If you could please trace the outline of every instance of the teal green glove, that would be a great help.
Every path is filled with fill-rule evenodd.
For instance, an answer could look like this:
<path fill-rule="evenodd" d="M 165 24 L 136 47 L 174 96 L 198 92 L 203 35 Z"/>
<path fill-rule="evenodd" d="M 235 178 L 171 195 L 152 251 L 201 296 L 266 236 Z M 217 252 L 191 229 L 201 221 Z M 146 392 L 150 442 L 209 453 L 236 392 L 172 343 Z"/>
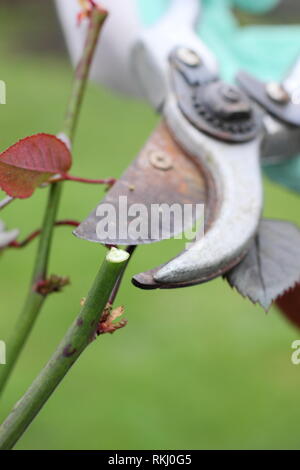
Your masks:
<path fill-rule="evenodd" d="M 199 26 L 199 34 L 204 41 L 215 53 L 219 60 L 223 77 L 228 80 L 232 81 L 238 69 L 245 68 L 251 73 L 265 80 L 281 80 L 300 50 L 300 26 L 254 26 L 240 27 L 230 8 L 233 3 L 249 10 L 262 12 L 275 5 L 277 1 L 263 0 L 259 1 L 247 0 L 203 0 L 204 10 L 202 21 Z"/>
<path fill-rule="evenodd" d="M 221 2 L 217 0 L 206 0 L 204 3 L 205 9 L 202 23 L 199 28 L 199 34 L 210 48 L 215 52 L 220 62 L 221 72 L 224 78 L 232 81 L 238 69 L 243 68 L 264 81 L 275 80 L 280 81 L 299 53 L 300 47 L 300 27 L 292 26 L 251 26 L 240 28 L 232 14 L 229 7 L 229 2 L 223 1 L 221 7 Z M 265 173 L 273 180 L 293 190 L 300 192 L 300 156 L 289 162 L 276 165 L 265 168 Z M 269 0 L 262 1 L 244 0 L 231 0 L 235 5 L 253 12 L 263 12 L 276 5 L 277 1 Z"/>
<path fill-rule="evenodd" d="M 243 10 L 245 10 L 254 13 L 264 13 L 273 8 L 278 4 L 280 0 L 232 0 L 232 4 L 237 7 Z"/>
<path fill-rule="evenodd" d="M 269 166 L 264 168 L 265 173 L 269 178 L 277 183 L 282 185 L 296 192 L 300 193 L 300 156 L 299 156 L 286 163 L 283 163 Z"/>
<path fill-rule="evenodd" d="M 279 0 L 202 0 L 203 10 L 202 17 L 199 27 L 199 35 L 219 59 L 221 74 L 225 80 L 233 81 L 238 70 L 242 68 L 264 81 L 273 80 L 281 80 L 299 53 L 300 49 L 300 26 L 250 26 L 240 28 L 230 8 L 234 6 L 256 13 L 263 13 L 276 6 Z M 275 181 L 289 188 L 300 192 L 300 157 L 286 163 L 273 166 L 265 169 L 267 175 Z M 138 0 L 143 20 L 148 25 L 153 24 L 166 10 L 172 0 Z"/>

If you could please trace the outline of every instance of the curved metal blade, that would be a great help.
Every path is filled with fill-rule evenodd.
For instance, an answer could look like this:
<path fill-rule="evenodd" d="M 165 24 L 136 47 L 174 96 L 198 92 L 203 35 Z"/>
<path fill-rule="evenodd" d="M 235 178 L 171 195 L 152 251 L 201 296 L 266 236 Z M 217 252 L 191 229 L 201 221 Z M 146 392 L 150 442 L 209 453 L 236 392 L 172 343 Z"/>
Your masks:
<path fill-rule="evenodd" d="M 237 264 L 246 254 L 256 233 L 261 215 L 263 200 L 262 184 L 259 157 L 260 137 L 248 143 L 242 144 L 228 144 L 216 141 L 199 132 L 185 120 L 176 105 L 176 101 L 171 99 L 167 106 L 166 114 L 169 125 L 177 139 L 189 153 L 197 156 L 202 165 L 210 171 L 214 178 L 217 190 L 217 198 L 220 203 L 218 212 L 212 225 L 204 236 L 185 251 L 165 265 L 134 277 L 133 282 L 139 287 L 147 289 L 160 288 L 175 288 L 198 284 L 223 274 Z"/>
<path fill-rule="evenodd" d="M 90 241 L 104 244 L 119 245 L 139 245 L 151 243 L 170 238 L 192 228 L 195 222 L 195 211 L 185 217 L 182 224 L 169 223 L 170 209 L 174 203 L 181 207 L 187 204 L 205 204 L 205 218 L 207 226 L 211 221 L 215 210 L 216 202 L 214 184 L 212 180 L 197 160 L 190 157 L 174 140 L 163 121 L 154 132 L 137 158 L 110 190 L 102 202 L 74 232 L 77 237 Z M 146 227 L 146 232 L 138 238 L 133 238 L 129 228 L 138 215 L 140 227 Z M 99 224 L 106 209 L 109 211 L 112 208 L 108 222 L 107 233 L 109 230 L 110 236 L 105 233 L 99 233 Z M 160 216 L 158 224 L 153 235 L 151 209 L 155 206 L 159 206 Z"/>

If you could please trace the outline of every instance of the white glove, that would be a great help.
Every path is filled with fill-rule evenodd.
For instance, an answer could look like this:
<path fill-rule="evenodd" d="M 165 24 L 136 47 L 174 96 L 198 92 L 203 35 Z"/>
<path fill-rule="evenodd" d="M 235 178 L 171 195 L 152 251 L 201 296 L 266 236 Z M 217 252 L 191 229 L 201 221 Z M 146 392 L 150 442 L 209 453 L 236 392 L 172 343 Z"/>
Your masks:
<path fill-rule="evenodd" d="M 215 71 L 217 67 L 216 58 L 200 40 L 195 31 L 196 20 L 201 14 L 201 0 L 174 0 L 170 2 L 170 7 L 155 25 L 149 29 L 145 28 L 139 16 L 139 0 L 101 0 L 101 4 L 109 10 L 109 16 L 104 25 L 103 30 L 92 68 L 91 78 L 97 82 L 128 95 L 146 99 L 158 110 L 164 99 L 166 88 L 166 67 L 168 55 L 175 45 L 186 45 L 194 49 L 199 53 L 211 70 Z M 74 65 L 78 62 L 81 55 L 86 33 L 87 25 L 85 21 L 78 27 L 77 16 L 80 11 L 80 6 L 78 0 L 55 0 L 57 5 L 71 57 Z M 144 43 L 142 53 L 144 62 L 140 68 L 141 61 L 136 49 L 133 55 L 133 46 L 140 42 Z M 148 55 L 148 63 L 149 67 L 145 66 L 145 54 Z M 144 84 L 149 88 L 150 92 L 144 89 Z M 150 73 L 156 68 L 156 73 Z"/>
<path fill-rule="evenodd" d="M 140 31 L 142 26 L 139 19 L 137 2 L 134 0 L 101 0 L 101 4 L 110 11 L 109 16 L 104 25 L 99 45 L 96 52 L 94 62 L 91 71 L 91 79 L 108 87 L 114 89 L 132 96 L 139 96 L 139 92 L 135 82 L 133 74 L 131 73 L 129 56 L 132 45 L 136 39 Z M 80 11 L 80 6 L 77 0 L 55 0 L 73 65 L 77 64 L 82 52 L 84 41 L 86 36 L 87 22 L 83 21 L 81 25 L 77 25 L 77 15 Z"/>

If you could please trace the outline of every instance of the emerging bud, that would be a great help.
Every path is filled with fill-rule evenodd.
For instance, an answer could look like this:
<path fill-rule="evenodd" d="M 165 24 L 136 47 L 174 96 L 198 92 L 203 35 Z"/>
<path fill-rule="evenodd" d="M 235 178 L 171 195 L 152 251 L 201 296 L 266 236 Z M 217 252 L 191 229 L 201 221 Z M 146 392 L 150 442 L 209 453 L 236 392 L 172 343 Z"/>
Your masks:
<path fill-rule="evenodd" d="M 50 294 L 55 293 L 61 292 L 64 287 L 70 284 L 70 279 L 67 277 L 62 277 L 55 275 L 51 275 L 50 278 L 38 282 L 35 287 L 35 291 L 44 296 L 46 296 Z"/>
<path fill-rule="evenodd" d="M 95 335 L 99 336 L 103 334 L 108 334 L 106 333 L 112 334 L 116 331 L 123 328 L 127 325 L 127 320 L 124 319 L 117 322 L 114 322 L 124 314 L 125 310 L 123 306 L 117 307 L 116 309 L 112 309 L 112 305 L 108 304 L 104 310 Z"/>
<path fill-rule="evenodd" d="M 107 14 L 107 11 L 100 5 L 98 1 L 94 0 L 78 0 L 79 3 L 82 9 L 82 11 L 78 14 L 77 21 L 79 25 L 85 18 L 90 18 L 93 9 L 97 9 L 105 15 Z"/>

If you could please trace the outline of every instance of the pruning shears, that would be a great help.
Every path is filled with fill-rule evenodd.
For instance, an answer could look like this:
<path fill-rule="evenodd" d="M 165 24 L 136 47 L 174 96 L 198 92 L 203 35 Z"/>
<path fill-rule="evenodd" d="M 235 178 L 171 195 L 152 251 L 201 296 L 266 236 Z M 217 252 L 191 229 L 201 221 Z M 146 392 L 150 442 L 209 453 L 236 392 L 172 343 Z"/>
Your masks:
<path fill-rule="evenodd" d="M 277 297 L 300 281 L 300 231 L 286 223 L 273 221 L 262 222 L 263 202 L 263 188 L 261 168 L 264 163 L 279 162 L 291 159 L 300 149 L 300 58 L 283 83 L 263 83 L 246 72 L 238 73 L 236 85 L 225 83 L 219 76 L 217 59 L 196 34 L 195 29 L 201 10 L 199 0 L 173 0 L 166 14 L 152 27 L 142 30 L 131 44 L 128 55 L 134 78 L 134 85 L 154 109 L 161 114 L 162 120 L 136 159 L 120 179 L 110 190 L 102 202 L 74 232 L 80 238 L 99 243 L 108 243 L 98 236 L 96 229 L 100 207 L 109 203 L 117 207 L 120 197 L 126 197 L 129 204 L 169 204 L 203 203 L 205 207 L 205 235 L 199 237 L 176 257 L 165 264 L 134 276 L 133 284 L 145 289 L 185 287 L 202 283 L 223 275 L 245 295 L 267 307 Z M 152 240 L 117 237 L 109 242 L 114 245 L 140 245 L 176 235 L 175 230 L 171 233 L 161 225 L 160 236 Z M 277 257 L 282 237 L 287 237 L 293 252 Z M 186 223 L 190 228 L 196 221 L 192 215 Z M 262 276 L 260 286 L 256 288 L 257 276 Z M 274 269 L 279 273 L 274 278 Z M 287 264 L 282 270 L 282 262 Z M 295 263 L 291 266 L 291 257 Z"/>

